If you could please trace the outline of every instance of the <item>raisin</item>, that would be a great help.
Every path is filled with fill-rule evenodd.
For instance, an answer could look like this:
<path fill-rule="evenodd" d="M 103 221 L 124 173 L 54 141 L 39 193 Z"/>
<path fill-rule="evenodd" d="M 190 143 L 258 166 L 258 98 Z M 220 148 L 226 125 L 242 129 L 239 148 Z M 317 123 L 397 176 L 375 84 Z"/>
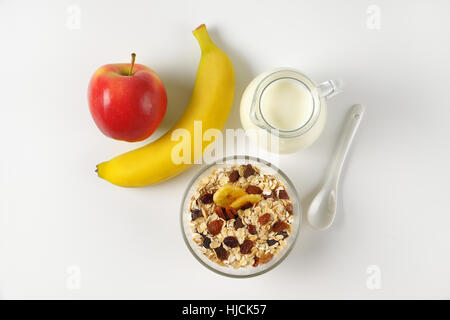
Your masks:
<path fill-rule="evenodd" d="M 238 171 L 236 170 L 232 171 L 229 175 L 229 182 L 233 182 L 232 183 L 237 181 L 238 180 L 240 176 Z"/>
<path fill-rule="evenodd" d="M 223 260 L 227 259 L 229 254 L 227 250 L 223 248 L 222 244 L 220 247 L 214 249 L 218 258 L 218 259 Z"/>
<path fill-rule="evenodd" d="M 202 246 L 208 249 L 210 249 L 211 238 L 207 237 L 204 237 L 202 245 L 204 245 Z"/>
<path fill-rule="evenodd" d="M 290 202 L 289 204 L 287 204 L 285 208 L 287 212 L 291 215 L 293 214 L 293 206 Z"/>
<path fill-rule="evenodd" d="M 234 227 L 236 230 L 240 228 L 244 227 L 244 225 L 240 216 L 238 216 L 235 221 L 234 223 Z"/>
<path fill-rule="evenodd" d="M 255 267 L 257 267 L 259 263 L 259 259 L 256 255 L 254 258 L 254 262 L 252 266 Z"/>
<path fill-rule="evenodd" d="M 231 248 L 234 248 L 238 246 L 239 244 L 239 242 L 236 237 L 232 236 L 229 236 L 224 238 L 223 243 L 227 246 Z"/>
<path fill-rule="evenodd" d="M 256 226 L 251 224 L 248 226 L 248 230 L 250 234 L 255 235 L 257 233 Z"/>
<path fill-rule="evenodd" d="M 191 212 L 191 218 L 192 220 L 196 220 L 198 218 L 203 217 L 203 215 L 201 211 L 202 210 L 196 209 L 192 209 Z"/>
<path fill-rule="evenodd" d="M 272 239 L 268 239 L 270 240 L 267 240 L 267 244 L 270 246 L 271 246 L 275 245 L 278 241 Z"/>
<path fill-rule="evenodd" d="M 231 207 L 226 207 L 225 209 L 226 215 L 228 218 L 229 219 L 234 219 L 236 217 L 237 213 L 235 209 Z"/>
<path fill-rule="evenodd" d="M 276 232 L 280 232 L 288 228 L 288 224 L 286 222 L 282 221 L 277 221 L 272 227 L 272 231 Z"/>
<path fill-rule="evenodd" d="M 240 247 L 240 253 L 243 254 L 248 254 L 251 250 L 253 247 L 253 243 L 252 241 L 247 239 L 248 240 L 244 240 Z"/>
<path fill-rule="evenodd" d="M 246 192 L 249 194 L 260 194 L 262 193 L 262 189 L 257 186 L 255 186 L 251 185 L 247 187 Z"/>
<path fill-rule="evenodd" d="M 272 253 L 268 253 L 260 257 L 259 262 L 260 264 L 264 264 L 269 262 L 273 257 L 273 254 Z"/>
<path fill-rule="evenodd" d="M 218 206 L 215 209 L 216 214 L 221 218 L 225 220 L 227 220 L 226 216 L 224 215 L 223 208 Z"/>
<path fill-rule="evenodd" d="M 289 199 L 288 193 L 284 190 L 279 190 L 278 195 L 279 198 L 285 200 Z"/>
<path fill-rule="evenodd" d="M 259 217 L 258 221 L 261 225 L 265 225 L 266 224 L 270 221 L 271 215 L 268 213 L 265 214 L 260 217 Z"/>
<path fill-rule="evenodd" d="M 209 232 L 214 236 L 220 233 L 223 225 L 223 221 L 221 220 L 215 220 L 210 222 L 209 222 L 207 226 Z"/>
<path fill-rule="evenodd" d="M 255 175 L 255 171 L 253 167 L 249 164 L 248 163 L 245 167 L 243 174 L 245 178 L 247 178 L 253 175 L 254 173 Z"/>
<path fill-rule="evenodd" d="M 289 235 L 287 231 L 282 231 L 280 232 L 279 232 L 275 235 L 279 235 L 283 236 L 283 239 L 288 237 Z"/>
<path fill-rule="evenodd" d="M 200 196 L 200 201 L 205 204 L 209 204 L 213 202 L 213 194 L 209 193 L 206 193 Z"/>

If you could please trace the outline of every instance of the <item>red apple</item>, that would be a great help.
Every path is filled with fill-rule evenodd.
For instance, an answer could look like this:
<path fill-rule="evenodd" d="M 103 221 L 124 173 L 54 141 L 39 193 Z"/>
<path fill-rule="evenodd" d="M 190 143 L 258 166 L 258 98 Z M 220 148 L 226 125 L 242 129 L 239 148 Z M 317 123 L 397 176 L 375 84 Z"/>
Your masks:
<path fill-rule="evenodd" d="M 105 65 L 96 70 L 90 81 L 88 91 L 88 98 L 91 114 L 98 128 L 107 136 L 119 140 L 123 140 L 132 142 L 144 140 L 154 132 L 163 119 L 167 105 L 167 96 L 163 83 L 153 70 L 143 65 L 134 64 L 135 56 L 133 52 L 131 64 L 111 64 Z"/>

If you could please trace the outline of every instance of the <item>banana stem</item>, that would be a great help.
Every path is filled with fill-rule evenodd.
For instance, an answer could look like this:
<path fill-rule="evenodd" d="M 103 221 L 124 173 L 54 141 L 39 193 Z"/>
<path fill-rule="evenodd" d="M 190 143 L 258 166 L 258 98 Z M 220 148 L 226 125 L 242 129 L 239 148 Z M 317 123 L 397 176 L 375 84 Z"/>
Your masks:
<path fill-rule="evenodd" d="M 214 45 L 214 44 L 210 38 L 206 28 L 205 24 L 202 24 L 196 28 L 193 32 L 194 35 L 198 42 L 200 46 L 201 50 L 204 50 Z"/>

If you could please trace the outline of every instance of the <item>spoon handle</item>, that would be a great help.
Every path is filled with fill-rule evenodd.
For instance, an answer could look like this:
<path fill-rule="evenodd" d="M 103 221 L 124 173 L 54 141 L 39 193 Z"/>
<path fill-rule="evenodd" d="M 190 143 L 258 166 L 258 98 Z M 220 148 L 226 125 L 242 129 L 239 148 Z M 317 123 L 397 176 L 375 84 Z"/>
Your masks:
<path fill-rule="evenodd" d="M 334 158 L 329 169 L 327 183 L 337 186 L 347 154 L 361 120 L 364 113 L 364 108 L 361 104 L 357 104 L 352 106 L 346 117 L 346 122 L 341 133 L 335 152 Z"/>

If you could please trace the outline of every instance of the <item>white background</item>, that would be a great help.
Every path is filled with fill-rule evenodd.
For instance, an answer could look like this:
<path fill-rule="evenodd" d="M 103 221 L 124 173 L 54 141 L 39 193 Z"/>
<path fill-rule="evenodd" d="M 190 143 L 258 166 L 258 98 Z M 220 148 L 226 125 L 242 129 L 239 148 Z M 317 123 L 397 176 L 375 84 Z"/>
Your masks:
<path fill-rule="evenodd" d="M 449 1 L 171 1 L 10 1 L 0 0 L 1 76 L 1 221 L 1 298 L 223 298 L 450 298 L 449 137 L 450 5 Z M 341 187 L 339 209 L 335 223 L 329 231 L 315 232 L 306 223 L 291 255 L 275 270 L 253 279 L 237 280 L 216 275 L 199 264 L 185 247 L 179 228 L 179 205 L 188 181 L 201 167 L 197 166 L 162 184 L 140 189 L 126 189 L 114 186 L 98 178 L 94 172 L 96 164 L 140 145 L 114 141 L 102 135 L 91 120 L 86 97 L 88 81 L 96 68 L 107 63 L 128 62 L 131 51 L 136 51 L 138 62 L 149 66 L 159 73 L 167 89 L 169 101 L 166 117 L 153 139 L 165 132 L 181 114 L 190 96 L 200 55 L 199 49 L 191 31 L 201 23 L 206 23 L 213 39 L 230 57 L 235 67 L 237 85 L 235 101 L 227 128 L 239 128 L 239 99 L 247 83 L 259 73 L 280 66 L 298 68 L 318 82 L 337 77 L 346 81 L 345 92 L 329 103 L 329 122 L 320 139 L 309 149 L 281 158 L 280 166 L 294 181 L 305 206 L 320 181 L 330 157 L 346 110 L 354 103 L 363 103 L 367 109 L 347 164 Z M 374 290 L 367 286 L 368 270 L 373 264 L 381 270 L 381 288 Z M 380 29 L 373 29 L 370 10 L 373 4 L 380 10 Z M 80 11 L 77 29 L 77 7 Z"/>

